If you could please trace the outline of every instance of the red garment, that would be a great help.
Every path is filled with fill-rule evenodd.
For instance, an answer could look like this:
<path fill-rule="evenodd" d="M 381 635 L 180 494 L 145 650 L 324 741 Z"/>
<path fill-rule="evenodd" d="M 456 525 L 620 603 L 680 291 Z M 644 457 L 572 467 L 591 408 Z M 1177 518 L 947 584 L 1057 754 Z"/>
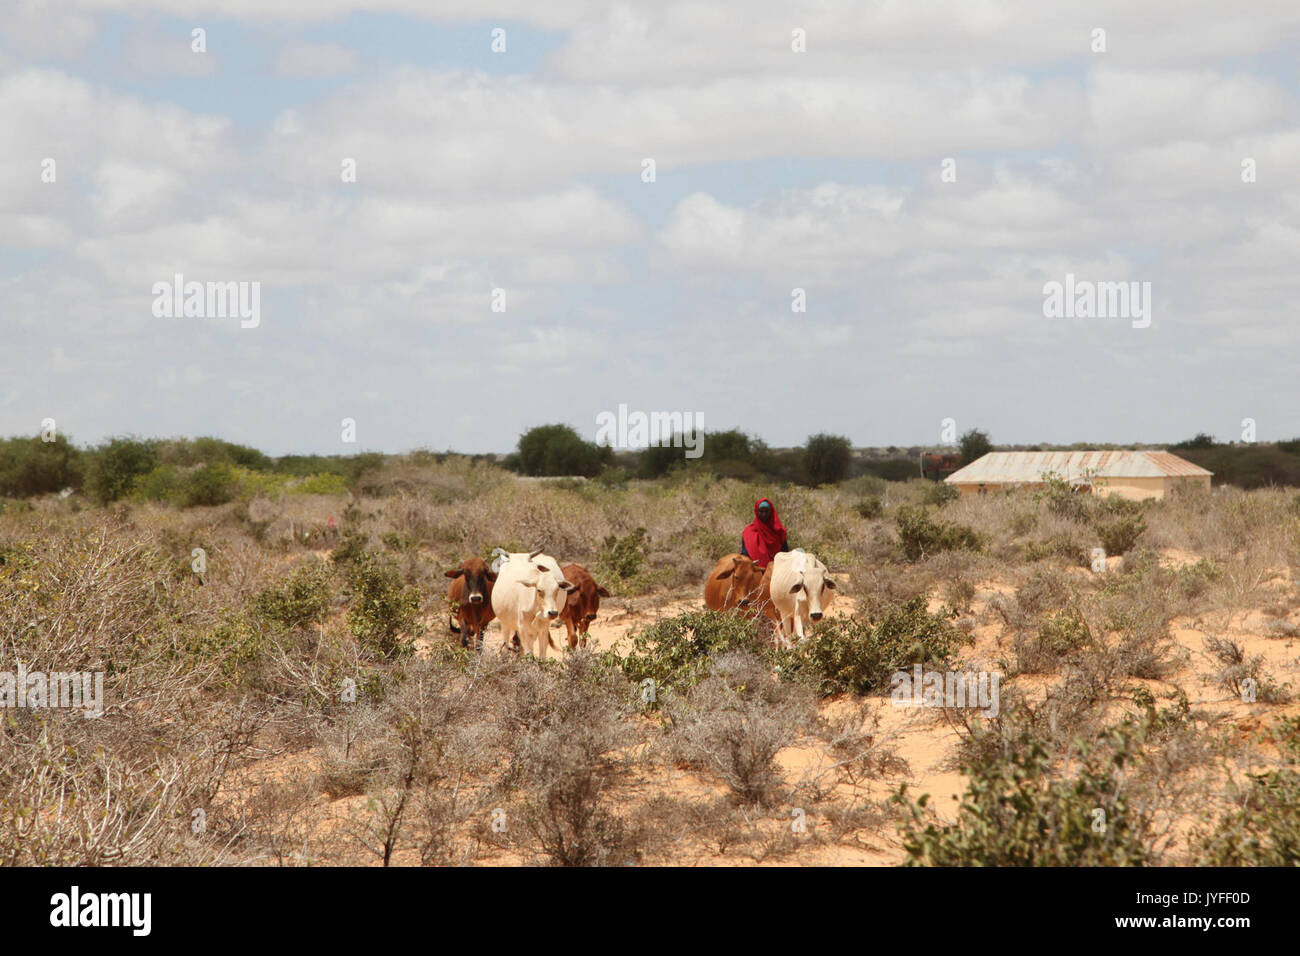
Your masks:
<path fill-rule="evenodd" d="M 754 503 L 755 520 L 742 530 L 742 542 L 749 557 L 761 568 L 765 568 L 775 555 L 781 551 L 786 541 L 786 529 L 780 520 L 776 510 L 769 499 L 760 499 Z M 766 524 L 758 518 L 759 505 L 766 501 L 772 509 L 771 524 Z"/>

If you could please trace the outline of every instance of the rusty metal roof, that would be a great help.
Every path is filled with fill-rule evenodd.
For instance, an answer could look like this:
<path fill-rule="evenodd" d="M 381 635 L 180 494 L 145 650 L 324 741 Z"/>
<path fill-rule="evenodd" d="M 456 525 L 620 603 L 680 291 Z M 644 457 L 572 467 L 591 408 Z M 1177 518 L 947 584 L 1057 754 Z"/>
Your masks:
<path fill-rule="evenodd" d="M 991 452 L 955 472 L 944 480 L 948 483 L 965 484 L 992 483 L 1039 483 L 1044 472 L 1052 472 L 1068 480 L 1089 476 L 1113 478 L 1186 477 L 1211 476 L 1211 472 L 1166 451 L 1060 451 L 1056 452 Z"/>

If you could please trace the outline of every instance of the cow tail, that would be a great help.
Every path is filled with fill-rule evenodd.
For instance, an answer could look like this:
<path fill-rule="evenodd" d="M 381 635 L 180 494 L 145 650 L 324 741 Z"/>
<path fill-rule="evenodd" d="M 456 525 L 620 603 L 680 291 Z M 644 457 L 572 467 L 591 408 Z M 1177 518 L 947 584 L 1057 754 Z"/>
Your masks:
<path fill-rule="evenodd" d="M 457 625 L 454 618 L 449 614 L 448 621 L 448 625 L 451 633 L 460 634 L 462 630 Z"/>

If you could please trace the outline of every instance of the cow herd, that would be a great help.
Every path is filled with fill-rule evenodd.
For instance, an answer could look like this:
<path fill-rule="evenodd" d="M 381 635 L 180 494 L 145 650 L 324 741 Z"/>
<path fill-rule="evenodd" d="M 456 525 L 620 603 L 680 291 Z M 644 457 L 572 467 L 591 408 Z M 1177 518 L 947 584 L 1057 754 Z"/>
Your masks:
<path fill-rule="evenodd" d="M 493 570 L 482 558 L 470 558 L 444 574 L 452 580 L 447 596 L 451 612 L 449 628 L 460 636 L 462 645 L 481 651 L 485 628 L 494 618 L 500 620 L 505 647 L 545 659 L 552 644 L 549 631 L 553 623 L 562 622 L 566 628 L 570 650 L 587 643 L 590 625 L 597 617 L 601 598 L 610 596 L 581 564 L 560 565 L 541 549 L 532 552 L 503 552 Z M 705 582 L 704 599 L 710 609 L 753 616 L 764 615 L 774 624 L 778 644 L 784 646 L 804 638 L 812 624 L 821 620 L 835 595 L 836 585 L 824 563 L 811 554 L 798 549 L 777 554 L 765 569 L 741 554 L 729 554 L 718 561 Z"/>
<path fill-rule="evenodd" d="M 500 619 L 505 645 L 544 659 L 552 645 L 549 633 L 551 623 L 558 618 L 567 626 L 569 649 L 586 644 L 590 623 L 596 619 L 600 598 L 610 596 L 581 565 L 571 564 L 561 568 L 553 557 L 538 551 L 505 553 L 495 572 L 480 558 L 468 558 L 458 567 L 444 572 L 452 580 L 447 597 L 452 613 L 449 628 L 460 635 L 462 646 L 468 647 L 471 640 L 480 653 L 486 625 L 495 618 Z"/>

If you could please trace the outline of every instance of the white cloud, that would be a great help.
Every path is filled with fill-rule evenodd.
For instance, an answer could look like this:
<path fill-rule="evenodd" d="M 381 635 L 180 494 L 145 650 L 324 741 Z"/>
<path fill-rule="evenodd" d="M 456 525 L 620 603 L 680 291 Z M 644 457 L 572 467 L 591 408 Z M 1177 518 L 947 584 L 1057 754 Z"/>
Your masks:
<path fill-rule="evenodd" d="M 129 34 L 125 43 L 124 58 L 133 69 L 143 74 L 205 76 L 217 73 L 219 62 L 220 36 L 211 30 L 205 41 L 205 49 L 197 52 L 192 46 L 194 39 L 189 29 L 166 32 L 153 28 Z"/>
<path fill-rule="evenodd" d="M 858 75 L 793 81 L 778 77 L 722 78 L 701 86 L 627 90 L 583 84 L 553 83 L 473 72 L 433 73 L 407 68 L 359 85 L 311 110 L 285 113 L 276 125 L 271 144 L 274 167 L 287 179 L 337 180 L 342 157 L 356 158 L 359 177 L 370 189 L 429 193 L 530 190 L 565 182 L 584 173 L 624 174 L 635 180 L 643 157 L 655 158 L 661 176 L 693 164 L 778 157 L 885 157 L 928 161 L 960 144 L 965 149 L 1048 148 L 1082 126 L 1083 100 L 1077 91 L 1054 81 L 1035 86 L 1022 77 L 985 74 L 901 76 L 860 71 Z"/>
<path fill-rule="evenodd" d="M 83 11 L 75 9 L 76 4 L 51 3 L 46 0 L 17 0 L 7 5 L 3 15 L 3 31 L 0 35 L 0 41 L 17 57 L 39 59 L 51 56 L 73 56 L 83 51 L 95 33 L 93 18 Z M 0 58 L 0 69 L 5 66 Z"/>
<path fill-rule="evenodd" d="M 352 72 L 356 65 L 356 51 L 334 43 L 314 44 L 299 44 L 286 45 L 279 53 L 276 60 L 276 70 L 283 75 L 305 77 L 332 76 Z"/>

